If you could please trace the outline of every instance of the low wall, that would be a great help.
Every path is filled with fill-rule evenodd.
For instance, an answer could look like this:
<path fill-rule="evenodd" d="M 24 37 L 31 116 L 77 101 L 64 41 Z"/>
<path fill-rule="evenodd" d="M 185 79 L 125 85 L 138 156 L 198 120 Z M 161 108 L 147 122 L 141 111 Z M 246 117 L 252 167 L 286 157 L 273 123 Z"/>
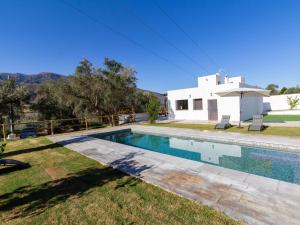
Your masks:
<path fill-rule="evenodd" d="M 298 97 L 300 100 L 300 94 L 288 94 L 286 95 L 275 95 L 268 97 L 264 97 L 263 100 L 263 110 L 264 112 L 278 110 L 290 110 L 290 106 L 288 104 L 288 97 L 294 97 L 292 98 Z M 300 109 L 300 105 L 298 105 L 296 109 Z"/>

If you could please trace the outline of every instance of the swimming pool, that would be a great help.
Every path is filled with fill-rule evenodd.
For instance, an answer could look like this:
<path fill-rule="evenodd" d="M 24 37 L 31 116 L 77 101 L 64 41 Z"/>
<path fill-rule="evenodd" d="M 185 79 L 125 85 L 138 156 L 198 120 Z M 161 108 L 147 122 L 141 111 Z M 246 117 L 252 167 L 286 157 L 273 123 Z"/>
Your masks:
<path fill-rule="evenodd" d="M 298 153 L 287 152 L 264 148 L 240 146 L 240 145 L 231 144 L 183 138 L 168 136 L 161 136 L 143 133 L 137 133 L 130 130 L 121 131 L 92 135 L 94 137 L 141 148 L 152 151 L 187 159 L 215 165 L 262 176 L 293 183 L 300 184 L 300 154 Z"/>

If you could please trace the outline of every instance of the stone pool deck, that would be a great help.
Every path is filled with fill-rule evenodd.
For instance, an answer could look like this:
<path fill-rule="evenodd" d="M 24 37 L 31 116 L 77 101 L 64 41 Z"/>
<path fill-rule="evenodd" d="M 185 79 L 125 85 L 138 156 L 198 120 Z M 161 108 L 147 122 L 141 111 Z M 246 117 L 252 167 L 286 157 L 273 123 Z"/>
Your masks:
<path fill-rule="evenodd" d="M 88 132 L 59 135 L 49 137 L 50 140 L 61 144 L 88 157 L 132 175 L 140 178 L 146 182 L 156 185 L 164 189 L 209 206 L 223 212 L 229 216 L 242 222 L 248 224 L 272 224 L 285 225 L 300 224 L 300 185 L 263 177 L 225 168 L 220 167 L 167 155 L 104 140 L 93 138 L 87 135 L 94 133 L 107 132 L 122 129 L 131 128 L 136 131 L 158 134 L 214 140 L 246 144 L 253 144 L 259 146 L 265 146 L 283 148 L 293 151 L 300 151 L 300 138 L 295 138 L 241 134 L 235 133 L 206 131 L 198 131 L 187 129 L 133 125 L 89 131 Z"/>

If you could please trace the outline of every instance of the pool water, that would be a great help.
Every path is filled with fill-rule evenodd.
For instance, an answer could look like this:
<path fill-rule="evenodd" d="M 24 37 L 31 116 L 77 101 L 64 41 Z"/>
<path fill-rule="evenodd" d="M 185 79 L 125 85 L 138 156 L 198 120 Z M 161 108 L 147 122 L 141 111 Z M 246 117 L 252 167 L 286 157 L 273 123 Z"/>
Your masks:
<path fill-rule="evenodd" d="M 114 132 L 109 133 L 92 135 L 94 137 L 111 141 L 137 147 L 152 151 L 187 159 L 215 165 L 262 176 L 293 183 L 300 184 L 300 154 L 298 153 L 287 152 L 270 149 L 255 147 L 248 147 L 237 145 L 191 139 L 181 138 L 169 136 L 161 136 L 143 133 L 136 133 L 129 130 Z"/>

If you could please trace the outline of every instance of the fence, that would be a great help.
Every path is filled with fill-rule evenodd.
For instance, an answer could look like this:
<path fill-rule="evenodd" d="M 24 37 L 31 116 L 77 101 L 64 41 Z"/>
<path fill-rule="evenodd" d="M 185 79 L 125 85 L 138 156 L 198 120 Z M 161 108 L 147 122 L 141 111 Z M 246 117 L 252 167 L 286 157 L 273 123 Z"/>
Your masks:
<path fill-rule="evenodd" d="M 62 119 L 52 120 L 36 121 L 13 123 L 14 124 L 8 123 L 1 124 L 2 130 L 0 136 L 5 142 L 8 134 L 9 134 L 11 124 L 14 128 L 14 133 L 19 137 L 26 132 L 26 128 L 29 128 L 34 131 L 34 136 L 52 135 L 62 133 L 84 130 L 100 128 L 110 125 L 110 121 L 114 121 L 114 125 L 119 125 L 129 123 L 139 122 L 143 121 L 148 120 L 147 114 L 143 113 L 133 115 L 127 114 L 107 116 L 96 117 L 90 118 L 82 118 L 80 119 L 76 118 Z"/>
<path fill-rule="evenodd" d="M 23 135 L 27 132 L 29 127 L 30 132 L 35 132 L 30 135 L 37 136 L 50 135 L 69 132 L 76 131 L 92 129 L 105 127 L 105 126 L 109 125 L 109 120 L 108 116 L 101 116 L 103 117 L 91 118 L 87 118 L 79 119 L 77 118 L 65 119 L 49 120 L 39 121 L 21 122 L 12 124 L 8 123 L 1 124 L 1 139 L 6 140 L 7 136 L 10 132 L 10 127 L 13 126 L 14 128 L 14 133 L 19 137 Z"/>

